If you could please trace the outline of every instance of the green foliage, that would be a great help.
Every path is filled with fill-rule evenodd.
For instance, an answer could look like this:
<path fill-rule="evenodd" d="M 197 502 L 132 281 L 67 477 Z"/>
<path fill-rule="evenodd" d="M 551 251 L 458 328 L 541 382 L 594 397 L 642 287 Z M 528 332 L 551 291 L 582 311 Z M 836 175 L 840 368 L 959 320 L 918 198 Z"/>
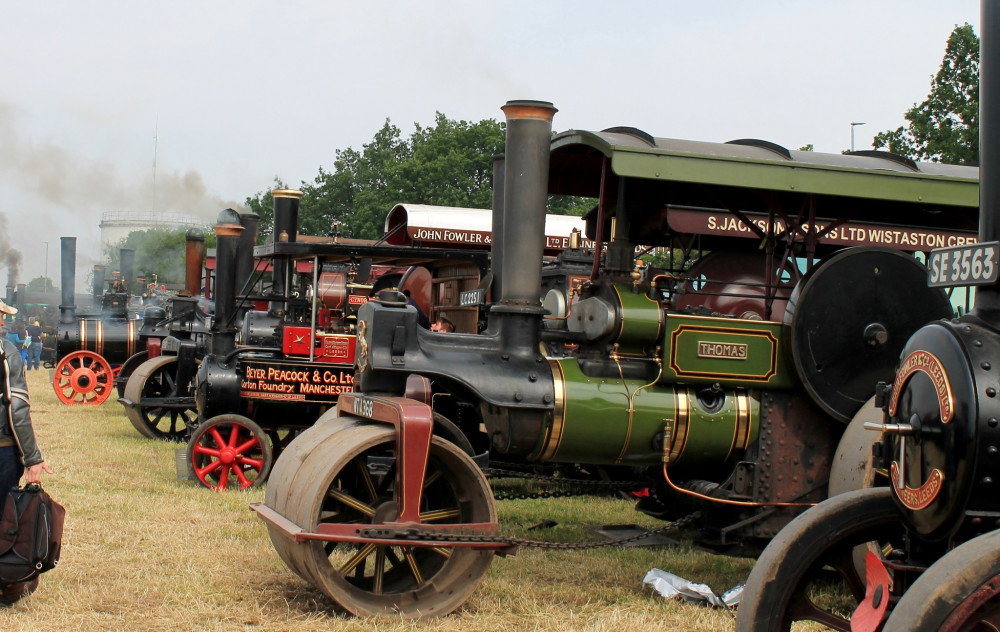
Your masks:
<path fill-rule="evenodd" d="M 954 29 L 948 40 L 946 51 L 941 67 L 933 80 L 929 96 L 919 106 L 915 104 L 904 116 L 909 125 L 877 134 L 873 142 L 874 149 L 883 149 L 918 160 L 929 160 L 955 164 L 976 163 L 979 157 L 979 64 L 980 42 L 971 25 L 967 23 Z"/>
<path fill-rule="evenodd" d="M 299 208 L 299 231 L 308 235 L 329 235 L 335 223 L 339 225 L 339 233 L 346 237 L 375 239 L 382 235 L 386 215 L 397 203 L 409 203 L 487 209 L 491 208 L 493 157 L 504 150 L 505 124 L 491 119 L 474 122 L 451 120 L 438 111 L 433 127 L 417 125 L 409 138 L 404 138 L 400 129 L 387 120 L 370 141 L 359 150 L 351 148 L 336 151 L 332 171 L 321 166 L 315 180 L 301 183 L 302 196 Z M 263 241 L 273 226 L 273 200 L 268 190 L 247 198 L 246 205 L 260 216 L 259 241 Z M 548 212 L 555 214 L 582 215 L 595 204 L 592 200 L 562 196 L 550 196 Z M 286 187 L 278 179 L 273 188 Z"/>
<path fill-rule="evenodd" d="M 55 287 L 51 278 L 39 276 L 29 281 L 26 285 L 26 290 L 30 292 L 41 292 L 54 291 Z"/>
<path fill-rule="evenodd" d="M 106 250 L 105 257 L 108 273 L 107 279 L 111 280 L 111 271 L 120 268 L 120 249 L 125 248 L 135 248 L 135 277 L 144 277 L 151 282 L 155 274 L 158 283 L 169 284 L 183 284 L 185 276 L 186 238 L 187 229 L 154 228 L 149 230 L 130 232 L 126 238 Z M 206 249 L 215 247 L 216 239 L 213 231 L 205 229 L 205 241 Z"/>
<path fill-rule="evenodd" d="M 799 148 L 799 151 L 805 151 L 810 152 L 814 151 L 814 145 L 813 143 L 809 143 Z"/>

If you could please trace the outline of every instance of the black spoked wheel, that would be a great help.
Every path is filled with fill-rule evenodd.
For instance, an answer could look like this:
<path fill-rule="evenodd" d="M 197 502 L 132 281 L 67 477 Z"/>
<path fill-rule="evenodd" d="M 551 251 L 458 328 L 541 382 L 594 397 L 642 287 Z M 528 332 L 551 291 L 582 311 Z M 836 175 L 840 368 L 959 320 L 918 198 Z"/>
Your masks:
<path fill-rule="evenodd" d="M 175 380 L 177 356 L 161 356 L 147 361 L 135 369 L 129 378 L 125 388 L 124 399 L 132 403 L 125 403 L 126 414 L 133 425 L 144 437 L 179 442 L 186 440 L 189 428 L 195 425 L 197 418 L 197 412 L 193 405 L 189 407 L 172 405 L 164 406 L 147 403 L 151 400 L 173 397 L 177 395 L 178 389 Z"/>
<path fill-rule="evenodd" d="M 736 631 L 741 632 L 789 631 L 794 621 L 816 621 L 831 629 L 850 631 L 850 616 L 865 595 L 865 578 L 859 575 L 851 557 L 855 547 L 878 543 L 878 547 L 899 545 L 902 534 L 899 515 L 888 488 L 873 488 L 844 493 L 829 499 L 803 513 L 785 527 L 761 554 L 746 584 L 738 613 Z"/>
<path fill-rule="evenodd" d="M 395 613 L 410 617 L 438 616 L 449 613 L 462 604 L 474 590 L 492 562 L 493 552 L 467 548 L 378 546 L 374 544 L 332 543 L 312 542 L 305 545 L 288 544 L 287 538 L 272 529 L 271 537 L 276 549 L 289 567 L 333 599 L 346 610 L 360 616 Z M 311 429 L 294 441 L 277 464 L 267 491 L 266 504 L 310 531 L 321 523 L 380 524 L 397 519 L 396 476 L 396 434 L 394 428 L 341 418 L 321 429 Z M 485 477 L 465 453 L 450 442 L 434 436 L 424 481 L 420 513 L 422 522 L 432 524 L 487 522 L 496 521 L 495 506 Z"/>
<path fill-rule="evenodd" d="M 884 628 L 884 632 L 907 632 L 920 629 L 935 630 L 943 632 L 972 632 L 1000 630 L 1000 531 L 994 531 L 966 542 L 943 557 L 925 571 L 900 600 Z"/>

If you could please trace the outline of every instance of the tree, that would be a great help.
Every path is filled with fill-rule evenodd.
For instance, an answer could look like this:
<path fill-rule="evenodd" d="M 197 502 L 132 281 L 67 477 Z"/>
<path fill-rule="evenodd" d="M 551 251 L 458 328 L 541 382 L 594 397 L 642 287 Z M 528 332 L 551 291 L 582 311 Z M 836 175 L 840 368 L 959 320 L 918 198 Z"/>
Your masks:
<path fill-rule="evenodd" d="M 30 280 L 26 285 L 26 290 L 32 292 L 47 292 L 54 291 L 55 287 L 51 278 L 39 276 Z"/>
<path fill-rule="evenodd" d="M 949 38 L 942 65 L 933 79 L 929 96 L 919 106 L 915 104 L 904 116 L 909 125 L 875 135 L 873 145 L 875 149 L 884 149 L 917 160 L 927 160 L 958 164 L 977 163 L 979 158 L 979 61 L 980 41 L 970 24 L 955 27 Z"/>
<path fill-rule="evenodd" d="M 107 249 L 105 256 L 109 272 L 108 279 L 110 279 L 110 270 L 120 269 L 120 249 L 132 247 L 135 251 L 135 277 L 145 277 L 150 283 L 155 276 L 158 283 L 177 285 L 185 282 L 186 251 L 186 237 L 187 229 L 154 228 L 146 231 L 133 231 L 117 244 Z M 205 229 L 205 248 L 214 248 L 216 241 L 214 231 Z"/>
<path fill-rule="evenodd" d="M 351 147 L 336 152 L 332 171 L 322 168 L 311 183 L 302 182 L 298 225 L 302 234 L 321 235 L 330 234 L 334 224 L 338 224 L 340 235 L 373 239 L 382 235 L 386 215 L 398 202 L 487 209 L 492 206 L 493 156 L 504 151 L 505 124 L 489 119 L 477 122 L 455 121 L 438 112 L 433 126 L 426 127 L 416 124 L 414 133 L 404 139 L 401 130 L 387 119 L 371 140 L 359 151 Z M 247 200 L 247 205 L 260 216 L 261 236 L 268 234 L 273 224 L 271 192 L 259 192 Z M 593 206 L 594 201 L 564 196 L 551 196 L 548 213 L 581 215 Z"/>

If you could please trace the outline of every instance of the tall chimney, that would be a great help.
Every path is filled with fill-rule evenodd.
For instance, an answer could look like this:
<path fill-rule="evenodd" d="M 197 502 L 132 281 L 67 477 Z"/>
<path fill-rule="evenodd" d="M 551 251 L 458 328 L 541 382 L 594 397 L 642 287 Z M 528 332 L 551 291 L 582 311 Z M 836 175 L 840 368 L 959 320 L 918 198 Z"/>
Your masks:
<path fill-rule="evenodd" d="M 244 230 L 241 234 L 238 248 L 236 286 L 237 292 L 250 292 L 247 283 L 253 272 L 253 250 L 257 239 L 259 216 L 252 213 L 241 213 L 240 218 L 240 223 Z"/>
<path fill-rule="evenodd" d="M 504 156 L 500 154 L 494 156 L 493 167 L 493 181 L 491 251 L 490 258 L 493 275 L 493 285 L 492 289 L 494 300 L 500 296 L 502 283 L 503 254 L 504 188 Z"/>
<path fill-rule="evenodd" d="M 125 284 L 126 293 L 131 296 L 134 290 L 134 272 L 135 250 L 131 248 L 122 248 L 120 251 L 120 265 L 121 277 Z"/>
<path fill-rule="evenodd" d="M 241 233 L 245 230 L 240 224 L 239 214 L 232 209 L 224 209 L 219 215 L 214 229 L 217 237 L 216 256 L 215 312 L 211 327 L 211 352 L 218 356 L 226 355 L 235 348 L 235 311 L 237 252 Z"/>
<path fill-rule="evenodd" d="M 997 2 L 990 0 L 981 0 L 981 18 L 979 112 L 980 172 L 979 176 L 980 218 L 979 241 L 997 241 L 1000 237 L 1000 182 L 995 181 L 994 174 L 1000 177 L 1000 117 L 994 109 L 1000 105 L 1000 27 L 1000 7 Z M 979 286 L 976 293 L 975 309 L 979 312 L 992 312 L 988 319 L 996 323 L 1000 316 L 1000 288 L 993 286 Z"/>
<path fill-rule="evenodd" d="M 191 228 L 186 232 L 185 283 L 185 291 L 194 298 L 200 295 L 202 286 L 201 277 L 205 256 L 205 238 L 202 230 L 195 228 Z"/>
<path fill-rule="evenodd" d="M 285 189 L 272 190 L 273 206 L 273 230 L 271 238 L 273 243 L 286 242 L 294 242 L 296 238 L 299 201 L 302 195 L 301 191 Z M 284 259 L 273 259 L 272 278 L 272 294 L 276 296 L 285 297 L 287 285 L 289 280 L 289 270 Z M 272 302 L 268 309 L 272 314 L 285 309 L 285 302 Z"/>
<path fill-rule="evenodd" d="M 509 101 L 502 109 L 506 115 L 507 129 L 506 134 L 503 200 L 502 282 L 499 303 L 507 306 L 540 307 L 541 268 L 544 245 L 544 227 L 546 206 L 552 120 L 557 110 L 551 103 L 538 101 Z M 512 273 L 515 266 L 518 274 Z"/>
<path fill-rule="evenodd" d="M 60 322 L 64 324 L 72 324 L 75 320 L 74 314 L 76 309 L 74 300 L 75 290 L 75 273 L 76 237 L 61 237 L 61 289 Z"/>
<path fill-rule="evenodd" d="M 25 316 L 24 307 L 26 291 L 26 284 L 22 283 L 18 283 L 16 287 L 16 304 L 15 306 L 18 311 L 18 320 L 24 320 Z"/>
<path fill-rule="evenodd" d="M 104 290 L 106 267 L 102 265 L 95 265 L 93 269 L 93 282 L 92 286 L 94 301 L 94 305 L 100 305 Z"/>

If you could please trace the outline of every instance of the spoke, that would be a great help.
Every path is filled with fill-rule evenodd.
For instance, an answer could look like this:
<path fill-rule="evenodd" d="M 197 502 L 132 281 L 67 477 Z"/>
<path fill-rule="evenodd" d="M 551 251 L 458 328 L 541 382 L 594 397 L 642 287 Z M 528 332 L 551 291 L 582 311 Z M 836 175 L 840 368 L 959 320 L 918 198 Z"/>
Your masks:
<path fill-rule="evenodd" d="M 820 623 L 840 632 L 851 632 L 851 626 L 849 621 L 819 607 L 807 598 L 801 591 L 791 597 L 788 612 L 793 621 L 810 620 Z"/>
<path fill-rule="evenodd" d="M 251 436 L 249 440 L 240 445 L 235 447 L 236 454 L 242 454 L 248 451 L 253 447 L 261 445 L 259 441 L 255 436 Z"/>
<path fill-rule="evenodd" d="M 250 466 L 258 471 L 263 470 L 263 459 L 255 459 L 257 458 L 239 456 L 236 460 L 238 464 Z"/>
<path fill-rule="evenodd" d="M 438 547 L 430 547 L 429 550 L 442 556 L 446 558 L 450 558 L 455 549 L 450 548 Z"/>
<path fill-rule="evenodd" d="M 436 469 L 432 475 L 426 476 L 424 481 L 423 488 L 426 489 L 441 477 L 443 473 L 440 469 Z"/>
<path fill-rule="evenodd" d="M 216 446 L 221 449 L 222 447 L 226 446 L 226 442 L 222 438 L 218 430 L 218 426 L 213 426 L 209 428 L 209 433 L 216 443 Z"/>
<path fill-rule="evenodd" d="M 396 462 L 394 461 L 378 486 L 376 497 L 381 497 L 385 495 L 390 486 L 391 486 L 395 483 Z"/>
<path fill-rule="evenodd" d="M 205 455 L 215 457 L 219 457 L 221 454 L 220 450 L 213 448 L 208 447 L 199 443 L 194 446 L 193 453 L 200 455 Z"/>
<path fill-rule="evenodd" d="M 236 477 L 240 483 L 241 489 L 245 489 L 252 485 L 252 481 L 248 480 L 245 475 L 241 468 L 234 467 L 230 470 L 235 473 Z"/>
<path fill-rule="evenodd" d="M 232 448 L 236 448 L 239 437 L 241 426 L 237 424 L 233 424 L 231 427 L 231 431 L 228 442 L 228 447 Z"/>
<path fill-rule="evenodd" d="M 457 508 L 443 509 L 421 513 L 419 515 L 421 522 L 433 522 L 460 517 L 460 509 L 456 507 Z"/>
<path fill-rule="evenodd" d="M 361 455 L 353 461 L 361 474 L 362 481 L 368 491 L 371 502 L 374 503 L 378 498 L 375 484 L 368 469 L 367 464 Z"/>
<path fill-rule="evenodd" d="M 383 590 L 385 558 L 385 547 L 378 547 L 376 551 L 375 563 L 373 571 L 374 577 L 373 594 L 377 595 L 381 595 Z"/>
<path fill-rule="evenodd" d="M 362 502 L 339 489 L 331 489 L 327 492 L 329 496 L 354 509 L 370 517 L 375 517 L 375 508 Z"/>
<path fill-rule="evenodd" d="M 219 475 L 219 481 L 217 487 L 219 491 L 225 490 L 227 487 L 229 477 L 231 470 L 231 466 L 227 465 L 222 465 Z"/>
<path fill-rule="evenodd" d="M 198 469 L 196 473 L 201 477 L 205 477 L 210 473 L 220 468 L 222 465 L 221 461 L 215 460 L 208 465 L 202 468 Z"/>
<path fill-rule="evenodd" d="M 376 549 L 376 544 L 368 543 L 358 550 L 359 551 L 342 565 L 339 571 L 342 575 L 346 576 L 352 572 L 360 564 Z"/>
<path fill-rule="evenodd" d="M 418 587 L 424 583 L 424 581 L 419 566 L 413 554 L 412 548 L 408 548 L 404 550 L 404 555 Z"/>

